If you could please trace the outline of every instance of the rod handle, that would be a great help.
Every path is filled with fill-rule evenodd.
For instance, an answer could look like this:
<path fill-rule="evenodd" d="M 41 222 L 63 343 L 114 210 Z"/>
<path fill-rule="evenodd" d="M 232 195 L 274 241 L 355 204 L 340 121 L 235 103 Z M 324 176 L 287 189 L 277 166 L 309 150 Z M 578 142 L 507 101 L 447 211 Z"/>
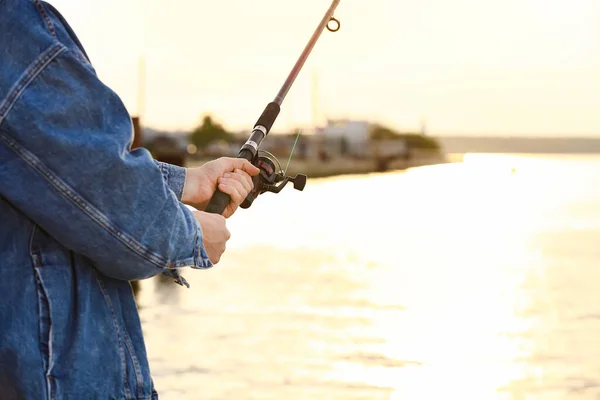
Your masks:
<path fill-rule="evenodd" d="M 209 213 L 213 213 L 222 215 L 230 201 L 230 197 L 228 194 L 224 193 L 217 189 L 217 190 L 211 199 L 205 211 Z"/>
<path fill-rule="evenodd" d="M 228 194 L 222 192 L 217 188 L 208 205 L 205 211 L 209 213 L 213 213 L 222 215 L 226 208 L 230 202 L 231 198 Z M 243 158 L 251 162 L 253 159 L 253 155 L 250 151 L 242 149 L 239 154 L 237 158 Z"/>

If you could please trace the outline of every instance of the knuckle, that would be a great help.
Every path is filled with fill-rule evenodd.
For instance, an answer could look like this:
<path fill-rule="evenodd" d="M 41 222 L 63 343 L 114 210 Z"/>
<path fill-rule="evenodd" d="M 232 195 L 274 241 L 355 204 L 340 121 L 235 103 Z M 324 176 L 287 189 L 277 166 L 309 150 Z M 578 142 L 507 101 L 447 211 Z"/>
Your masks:
<path fill-rule="evenodd" d="M 232 159 L 229 157 L 223 156 L 219 158 L 219 161 L 223 167 L 228 166 L 230 166 L 232 162 Z"/>

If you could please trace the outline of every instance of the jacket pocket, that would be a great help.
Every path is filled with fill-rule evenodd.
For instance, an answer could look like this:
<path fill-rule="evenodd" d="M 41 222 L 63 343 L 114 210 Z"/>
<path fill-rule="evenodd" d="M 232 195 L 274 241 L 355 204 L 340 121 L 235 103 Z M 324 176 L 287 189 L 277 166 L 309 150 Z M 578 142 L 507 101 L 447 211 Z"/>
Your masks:
<path fill-rule="evenodd" d="M 34 227 L 31 238 L 30 251 L 38 285 L 38 304 L 39 308 L 40 344 L 46 374 L 49 399 L 77 398 L 96 399 L 100 392 L 116 399 L 134 399 L 148 397 L 143 394 L 151 391 L 151 383 L 142 372 L 123 322 L 120 295 L 120 284 L 129 286 L 128 282 L 105 281 L 85 258 L 70 251 L 38 227 Z"/>

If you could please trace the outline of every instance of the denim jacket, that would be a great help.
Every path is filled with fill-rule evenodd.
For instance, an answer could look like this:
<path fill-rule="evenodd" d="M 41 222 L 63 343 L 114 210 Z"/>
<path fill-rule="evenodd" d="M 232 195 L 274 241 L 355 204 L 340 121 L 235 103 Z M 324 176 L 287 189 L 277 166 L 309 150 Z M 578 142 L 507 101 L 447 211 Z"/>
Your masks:
<path fill-rule="evenodd" d="M 154 161 L 146 149 L 131 150 L 133 131 L 130 115 L 117 95 L 101 82 L 73 31 L 58 12 L 48 4 L 37 0 L 0 0 L 0 399 L 157 399 L 152 381 L 137 308 L 129 281 L 167 274 L 184 283 L 177 270 L 184 267 L 203 269 L 212 266 L 203 247 L 201 228 L 190 211 L 180 202 L 186 169 Z"/>

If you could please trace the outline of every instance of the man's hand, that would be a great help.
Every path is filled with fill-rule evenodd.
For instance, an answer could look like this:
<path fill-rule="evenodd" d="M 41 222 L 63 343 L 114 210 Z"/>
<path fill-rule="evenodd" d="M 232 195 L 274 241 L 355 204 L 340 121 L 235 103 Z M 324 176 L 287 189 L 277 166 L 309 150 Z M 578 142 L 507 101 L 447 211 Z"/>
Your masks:
<path fill-rule="evenodd" d="M 203 236 L 203 244 L 208 257 L 213 264 L 217 264 L 219 261 L 226 248 L 226 243 L 229 239 L 231 235 L 226 226 L 226 219 L 221 215 L 199 211 L 192 211 L 196 219 L 201 225 Z"/>
<path fill-rule="evenodd" d="M 252 190 L 254 186 L 251 177 L 259 174 L 259 169 L 245 159 L 237 158 L 222 157 L 195 168 L 188 168 L 186 172 L 186 180 L 183 191 L 182 202 L 190 205 L 199 210 L 205 210 L 212 197 L 216 191 L 218 185 L 219 190 L 229 195 L 231 199 L 223 214 L 224 218 L 229 218 Z"/>

